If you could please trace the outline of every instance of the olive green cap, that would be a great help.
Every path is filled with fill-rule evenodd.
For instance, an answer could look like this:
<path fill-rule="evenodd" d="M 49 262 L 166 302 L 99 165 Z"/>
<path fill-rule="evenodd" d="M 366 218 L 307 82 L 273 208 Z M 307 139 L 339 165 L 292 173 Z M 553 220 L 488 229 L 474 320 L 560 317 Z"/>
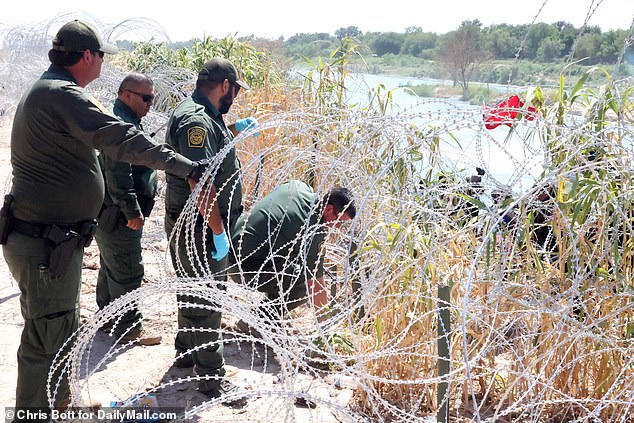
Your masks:
<path fill-rule="evenodd" d="M 235 83 L 246 90 L 250 89 L 249 85 L 240 79 L 237 69 L 234 66 L 229 60 L 222 58 L 214 58 L 204 64 L 198 75 L 198 80 L 204 80 L 221 82 L 227 79 L 230 83 Z"/>
<path fill-rule="evenodd" d="M 53 50 L 68 52 L 81 52 L 88 50 L 93 52 L 100 51 L 104 53 L 114 54 L 118 52 L 118 48 L 113 44 L 104 42 L 96 29 L 87 23 L 78 20 L 74 20 L 67 23 L 60 28 L 52 42 L 52 46 Z"/>

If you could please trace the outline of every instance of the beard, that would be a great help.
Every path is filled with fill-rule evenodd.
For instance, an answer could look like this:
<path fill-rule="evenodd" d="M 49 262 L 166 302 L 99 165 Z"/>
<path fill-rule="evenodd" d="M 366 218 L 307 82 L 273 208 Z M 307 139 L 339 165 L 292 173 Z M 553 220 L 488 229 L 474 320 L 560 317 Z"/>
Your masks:
<path fill-rule="evenodd" d="M 219 110 L 220 114 L 224 114 L 228 113 L 229 110 L 233 103 L 233 97 L 231 92 L 229 92 L 221 98 L 220 99 Z"/>

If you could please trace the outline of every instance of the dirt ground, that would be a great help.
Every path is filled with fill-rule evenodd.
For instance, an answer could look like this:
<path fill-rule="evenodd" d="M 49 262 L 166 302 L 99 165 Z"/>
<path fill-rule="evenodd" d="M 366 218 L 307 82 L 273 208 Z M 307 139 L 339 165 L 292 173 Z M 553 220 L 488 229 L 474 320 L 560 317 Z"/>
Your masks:
<path fill-rule="evenodd" d="M 139 387 L 165 385 L 154 394 L 159 407 L 178 407 L 190 410 L 200 407 L 190 421 L 207 422 L 237 421 L 256 422 L 296 421 L 301 422 L 328 422 L 347 421 L 337 410 L 345 409 L 352 396 L 352 383 L 341 383 L 342 378 L 337 375 L 297 371 L 292 374 L 283 369 L 270 351 L 254 343 L 232 341 L 231 335 L 225 336 L 225 357 L 227 373 L 235 383 L 248 392 L 248 404 L 241 408 L 233 408 L 215 402 L 205 404 L 207 398 L 197 392 L 195 383 L 186 381 L 192 369 L 179 369 L 171 365 L 174 355 L 173 341 L 176 331 L 176 304 L 168 298 L 164 300 L 159 312 L 154 311 L 144 323 L 146 330 L 164 335 L 161 344 L 156 346 L 135 346 L 113 351 L 113 340 L 107 333 L 99 332 L 94 337 L 90 351 L 91 365 L 97 363 L 109 352 L 109 356 L 88 379 L 82 390 L 83 399 L 97 400 L 106 405 L 113 401 L 121 401 L 138 392 Z M 19 289 L 9 273 L 4 258 L 0 258 L 0 405 L 3 409 L 14 405 L 17 374 L 16 354 L 23 325 L 19 304 Z M 144 252 L 147 284 L 165 277 L 165 239 L 161 240 L 162 222 L 160 216 L 150 217 L 145 231 L 151 235 L 151 243 Z M 99 264 L 98 250 L 94 241 L 85 253 L 81 300 L 82 322 L 90 321 L 96 312 L 95 287 Z M 10 121 L 5 115 L 0 122 L 0 178 L 7 190 L 11 171 L 10 162 Z M 303 392 L 324 399 L 314 408 L 300 402 L 288 391 Z M 225 324 L 229 327 L 236 321 L 230 316 L 223 316 Z"/>

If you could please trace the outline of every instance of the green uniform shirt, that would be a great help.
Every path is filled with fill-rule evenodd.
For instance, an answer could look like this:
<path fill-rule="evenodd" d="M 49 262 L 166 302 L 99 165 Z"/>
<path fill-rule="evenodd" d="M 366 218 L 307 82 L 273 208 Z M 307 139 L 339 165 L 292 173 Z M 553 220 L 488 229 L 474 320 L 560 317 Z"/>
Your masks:
<path fill-rule="evenodd" d="M 233 140 L 233 135 L 226 126 L 219 111 L 214 107 L 205 95 L 198 91 L 194 91 L 192 95 L 181 102 L 171 115 L 165 142 L 176 151 L 194 161 L 213 158 L 218 152 Z M 218 204 L 222 218 L 227 224 L 228 218 L 228 212 L 238 210 L 242 202 L 242 189 L 240 175 L 240 164 L 236 155 L 235 148 L 231 148 L 225 157 L 213 181 L 219 195 Z M 167 175 L 166 212 L 173 216 L 180 214 L 190 194 L 190 188 L 186 181 L 181 178 Z"/>
<path fill-rule="evenodd" d="M 148 216 L 150 211 L 149 207 L 157 192 L 158 186 L 157 172 L 145 166 L 137 165 L 132 165 L 124 161 L 115 160 L 101 153 L 98 158 L 104 173 L 106 194 L 114 204 L 118 205 L 126 220 L 130 220 L 141 215 Z M 141 121 L 123 101 L 116 99 L 113 108 L 113 113 L 125 122 L 132 124 L 139 130 L 143 130 Z"/>
<path fill-rule="evenodd" d="M 13 215 L 28 222 L 70 224 L 95 218 L 101 208 L 104 197 L 104 181 L 95 148 L 114 158 L 137 164 L 151 166 L 184 177 L 193 169 L 191 161 L 176 154 L 165 146 L 157 143 L 130 124 L 124 122 L 113 116 L 78 84 L 67 70 L 52 64 L 21 100 L 15 114 L 11 138 L 11 161 L 13 168 Z"/>
<path fill-rule="evenodd" d="M 306 184 L 300 181 L 290 181 L 281 185 L 255 204 L 249 212 L 243 214 L 237 221 L 232 241 L 238 259 L 247 259 L 253 262 L 281 259 L 288 263 L 301 264 L 304 269 L 310 272 L 315 271 L 314 278 L 323 277 L 323 256 L 320 252 L 327 234 L 324 226 L 320 224 L 322 209 L 319 196 Z"/>

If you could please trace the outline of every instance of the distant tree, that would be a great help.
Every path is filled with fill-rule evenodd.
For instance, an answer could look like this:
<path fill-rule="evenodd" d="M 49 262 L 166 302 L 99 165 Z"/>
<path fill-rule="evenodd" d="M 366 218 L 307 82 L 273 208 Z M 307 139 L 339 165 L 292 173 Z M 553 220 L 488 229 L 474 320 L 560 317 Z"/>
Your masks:
<path fill-rule="evenodd" d="M 510 59 L 514 58 L 520 43 L 518 36 L 514 34 L 513 27 L 507 24 L 501 24 L 499 25 L 493 25 L 482 31 L 481 38 L 483 49 L 489 52 L 494 58 L 501 59 Z"/>
<path fill-rule="evenodd" d="M 437 47 L 438 35 L 434 33 L 428 32 L 417 31 L 415 32 L 406 32 L 403 43 L 401 47 L 400 54 L 409 54 L 416 57 L 424 57 L 426 52 L 434 49 Z"/>
<path fill-rule="evenodd" d="M 288 38 L 287 43 L 292 44 L 298 44 L 309 43 L 318 40 L 327 40 L 331 39 L 331 35 L 327 33 L 298 33 Z"/>
<path fill-rule="evenodd" d="M 422 27 L 418 26 L 410 26 L 405 28 L 405 32 L 406 34 L 410 34 L 418 32 L 423 32 Z"/>
<path fill-rule="evenodd" d="M 530 26 L 527 33 L 525 43 L 522 50 L 521 55 L 523 58 L 532 59 L 537 59 L 537 52 L 543 41 L 549 37 L 558 38 L 558 31 L 555 25 L 543 23 L 540 22 Z"/>
<path fill-rule="evenodd" d="M 537 59 L 542 62 L 552 62 L 559 58 L 561 58 L 561 54 L 563 50 L 563 45 L 558 36 L 550 36 L 543 40 L 537 51 L 536 56 Z"/>
<path fill-rule="evenodd" d="M 627 36 L 627 32 L 624 30 L 611 30 L 604 33 L 603 32 L 601 44 L 599 48 L 598 57 L 599 62 L 604 63 L 615 63 L 625 46 L 625 40 Z"/>
<path fill-rule="evenodd" d="M 581 35 L 577 41 L 573 59 L 577 60 L 584 59 L 584 64 L 595 64 L 599 62 L 600 53 L 600 49 L 602 41 L 602 36 L 594 32 L 588 32 Z"/>
<path fill-rule="evenodd" d="M 350 26 L 346 28 L 340 28 L 335 31 L 335 37 L 341 40 L 344 38 L 354 38 L 358 37 L 362 35 L 362 31 L 359 30 L 358 27 L 354 26 Z"/>
<path fill-rule="evenodd" d="M 284 44 L 284 48 L 285 54 L 289 57 L 304 56 L 311 57 L 315 57 L 319 55 L 326 55 L 336 47 L 337 42 L 336 38 L 327 33 L 301 33 L 291 36 Z"/>
<path fill-rule="evenodd" d="M 562 44 L 562 54 L 567 55 L 569 54 L 576 38 L 577 38 L 579 32 L 572 24 L 562 21 L 558 21 L 553 25 L 558 29 L 559 39 Z"/>
<path fill-rule="evenodd" d="M 382 56 L 386 54 L 393 54 L 398 55 L 404 42 L 404 34 L 400 33 L 392 32 L 388 32 L 386 33 L 382 33 L 372 40 L 370 46 L 373 52 L 379 56 Z"/>
<path fill-rule="evenodd" d="M 134 45 L 132 41 L 128 40 L 118 40 L 117 39 L 116 44 L 119 49 L 123 51 L 131 51 L 134 49 Z"/>
<path fill-rule="evenodd" d="M 455 84 L 460 85 L 465 93 L 468 91 L 469 82 L 477 66 L 485 60 L 487 56 L 482 48 L 480 40 L 481 23 L 477 20 L 472 21 L 463 21 L 458 30 L 448 33 L 445 38 L 440 48 L 437 58 L 445 70 L 449 73 Z"/>

